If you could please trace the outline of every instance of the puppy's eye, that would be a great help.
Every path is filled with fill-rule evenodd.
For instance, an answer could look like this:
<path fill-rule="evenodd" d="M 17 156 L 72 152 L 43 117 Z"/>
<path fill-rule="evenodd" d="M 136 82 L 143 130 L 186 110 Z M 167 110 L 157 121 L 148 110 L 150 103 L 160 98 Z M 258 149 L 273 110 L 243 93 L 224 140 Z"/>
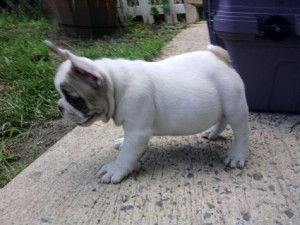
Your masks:
<path fill-rule="evenodd" d="M 62 91 L 65 96 L 66 101 L 76 109 L 85 114 L 89 112 L 89 108 L 88 108 L 86 103 L 83 98 L 82 98 L 76 93 L 74 97 L 74 93 L 71 94 L 66 91 L 67 90 L 62 90 Z"/>

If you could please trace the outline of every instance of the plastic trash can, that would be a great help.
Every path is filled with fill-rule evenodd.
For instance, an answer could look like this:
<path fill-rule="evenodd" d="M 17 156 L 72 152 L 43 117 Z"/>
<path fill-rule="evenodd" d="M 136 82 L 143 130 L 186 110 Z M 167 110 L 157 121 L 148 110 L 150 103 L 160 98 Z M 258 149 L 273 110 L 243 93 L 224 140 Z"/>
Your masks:
<path fill-rule="evenodd" d="M 212 44 L 220 45 L 229 51 L 233 62 L 233 65 L 240 74 L 245 83 L 247 100 L 250 110 L 255 111 L 295 113 L 300 113 L 300 0 L 266 0 L 252 1 L 230 0 L 204 0 L 204 10 L 207 21 L 210 38 Z"/>

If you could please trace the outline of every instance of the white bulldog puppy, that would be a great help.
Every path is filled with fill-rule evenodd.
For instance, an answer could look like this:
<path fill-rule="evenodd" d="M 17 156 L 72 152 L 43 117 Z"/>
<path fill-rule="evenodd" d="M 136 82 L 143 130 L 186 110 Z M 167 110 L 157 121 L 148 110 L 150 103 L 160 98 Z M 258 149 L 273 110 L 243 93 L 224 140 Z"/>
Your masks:
<path fill-rule="evenodd" d="M 119 155 L 115 160 L 103 166 L 98 173 L 99 180 L 104 183 L 118 183 L 133 171 L 136 163 L 146 150 L 148 142 L 151 136 L 175 135 L 191 135 L 204 131 L 203 136 L 209 139 L 216 139 L 225 128 L 228 123 L 231 127 L 234 135 L 233 146 L 229 149 L 224 161 L 226 166 L 244 168 L 248 147 L 248 108 L 246 100 L 244 84 L 239 75 L 233 68 L 227 51 L 217 46 L 209 45 L 206 51 L 192 52 L 176 56 L 157 62 L 147 62 L 139 60 L 113 59 L 106 58 L 95 60 L 77 56 L 66 50 L 59 48 L 49 41 L 44 41 L 48 48 L 60 56 L 63 62 L 58 69 L 55 79 L 55 86 L 60 96 L 58 103 L 59 108 L 64 118 L 72 121 L 80 126 L 88 126 L 99 120 L 106 123 L 112 118 L 117 126 L 123 126 L 124 132 L 124 138 L 117 140 L 116 147 L 120 147 Z"/>

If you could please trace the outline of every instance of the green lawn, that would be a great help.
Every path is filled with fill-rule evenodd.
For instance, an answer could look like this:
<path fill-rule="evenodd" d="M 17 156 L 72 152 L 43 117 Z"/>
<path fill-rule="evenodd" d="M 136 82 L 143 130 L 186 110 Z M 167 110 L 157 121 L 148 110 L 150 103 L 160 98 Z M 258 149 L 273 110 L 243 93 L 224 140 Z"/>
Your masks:
<path fill-rule="evenodd" d="M 91 58 L 111 57 L 113 58 L 120 57 L 132 59 L 141 59 L 152 60 L 158 55 L 162 47 L 171 40 L 174 35 L 185 25 L 181 24 L 176 27 L 169 27 L 165 25 L 148 26 L 139 24 L 130 23 L 116 35 L 112 37 L 101 38 L 96 40 L 86 40 L 71 38 L 67 38 L 58 31 L 58 26 L 55 22 L 42 19 L 38 20 L 31 20 L 27 18 L 15 18 L 3 12 L 0 16 L 0 130 L 0 187 L 7 182 L 26 166 L 18 155 L 7 151 L 6 147 L 14 141 L 27 138 L 30 128 L 50 119 L 58 118 L 57 106 L 56 104 L 58 97 L 53 85 L 53 77 L 59 62 L 54 54 L 50 54 L 44 45 L 42 40 L 49 39 L 54 39 L 54 41 L 76 53 Z"/>

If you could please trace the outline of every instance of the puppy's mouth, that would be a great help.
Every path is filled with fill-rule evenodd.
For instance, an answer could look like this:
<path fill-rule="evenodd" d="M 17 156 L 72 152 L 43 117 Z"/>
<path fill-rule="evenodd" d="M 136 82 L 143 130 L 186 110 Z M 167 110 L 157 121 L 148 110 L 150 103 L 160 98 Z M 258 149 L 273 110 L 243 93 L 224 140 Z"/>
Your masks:
<path fill-rule="evenodd" d="M 101 117 L 102 113 L 95 113 L 91 115 L 85 115 L 86 119 L 87 118 L 85 121 L 78 123 L 76 123 L 77 125 L 85 127 L 89 126 L 93 123 L 99 118 Z"/>

